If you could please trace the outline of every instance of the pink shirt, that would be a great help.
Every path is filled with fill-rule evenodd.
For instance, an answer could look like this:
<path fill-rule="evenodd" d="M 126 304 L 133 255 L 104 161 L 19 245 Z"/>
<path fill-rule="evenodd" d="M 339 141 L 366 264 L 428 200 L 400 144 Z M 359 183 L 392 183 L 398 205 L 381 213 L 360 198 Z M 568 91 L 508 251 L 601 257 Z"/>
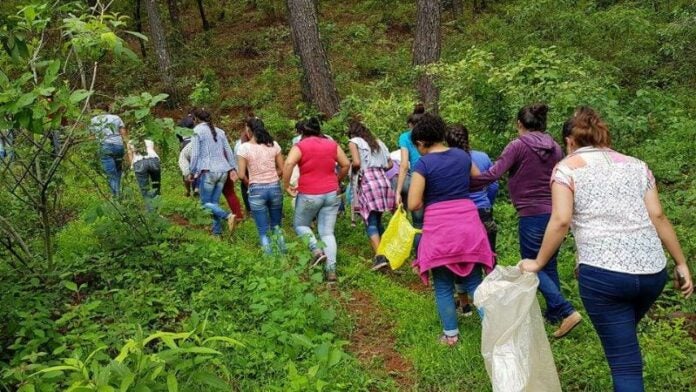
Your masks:
<path fill-rule="evenodd" d="M 274 183 L 279 181 L 276 164 L 276 156 L 281 153 L 281 148 L 275 141 L 272 147 L 270 146 L 247 142 L 241 144 L 239 148 L 238 155 L 246 159 L 249 175 L 249 184 L 267 184 Z"/>
<path fill-rule="evenodd" d="M 303 139 L 296 145 L 300 150 L 302 155 L 299 164 L 301 175 L 299 178 L 298 191 L 300 193 L 312 195 L 318 195 L 333 192 L 338 190 L 338 181 L 336 173 L 337 151 L 338 146 L 336 142 L 327 138 L 311 136 Z"/>

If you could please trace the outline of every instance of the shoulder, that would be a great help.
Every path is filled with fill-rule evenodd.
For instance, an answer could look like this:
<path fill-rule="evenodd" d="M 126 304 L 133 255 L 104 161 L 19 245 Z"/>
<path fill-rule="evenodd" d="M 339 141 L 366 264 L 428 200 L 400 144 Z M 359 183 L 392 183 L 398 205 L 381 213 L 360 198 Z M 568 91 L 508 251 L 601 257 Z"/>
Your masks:
<path fill-rule="evenodd" d="M 279 153 L 282 150 L 280 146 L 277 142 L 278 141 L 273 141 L 273 143 L 272 148 L 278 151 Z"/>
<path fill-rule="evenodd" d="M 407 143 L 411 141 L 411 131 L 405 131 L 407 132 L 403 132 L 399 137 L 399 142 L 400 144 L 405 143 Z"/>

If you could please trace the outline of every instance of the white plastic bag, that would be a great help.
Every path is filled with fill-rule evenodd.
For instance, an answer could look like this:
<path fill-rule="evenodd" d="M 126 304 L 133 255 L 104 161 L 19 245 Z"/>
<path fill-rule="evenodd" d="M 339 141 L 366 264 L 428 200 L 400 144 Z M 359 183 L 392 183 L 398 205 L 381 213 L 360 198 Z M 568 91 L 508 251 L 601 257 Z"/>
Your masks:
<path fill-rule="evenodd" d="M 562 391 L 536 295 L 537 287 L 539 282 L 536 274 L 527 272 L 523 273 L 516 267 L 497 266 L 492 273 L 487 276 L 475 292 L 474 303 L 478 308 L 482 308 L 484 313 L 482 324 L 482 345 L 481 350 L 494 392 L 555 392 Z"/>

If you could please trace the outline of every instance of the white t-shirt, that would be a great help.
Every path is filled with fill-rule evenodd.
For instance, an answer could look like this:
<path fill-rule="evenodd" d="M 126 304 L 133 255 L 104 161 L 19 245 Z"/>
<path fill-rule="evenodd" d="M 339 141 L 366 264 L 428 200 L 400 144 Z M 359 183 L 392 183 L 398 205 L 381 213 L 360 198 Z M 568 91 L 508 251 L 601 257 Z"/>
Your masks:
<path fill-rule="evenodd" d="M 129 147 L 133 152 L 133 159 L 132 164 L 144 159 L 151 158 L 155 158 L 159 159 L 158 155 L 154 149 L 154 141 L 147 139 L 145 139 L 144 142 L 146 150 L 144 155 L 139 153 L 135 148 L 131 141 L 129 143 Z"/>
<path fill-rule="evenodd" d="M 360 170 L 363 171 L 366 169 L 375 167 L 380 168 L 386 168 L 390 157 L 389 152 L 385 144 L 380 140 L 376 140 L 380 148 L 378 151 L 373 152 L 367 142 L 363 139 L 359 137 L 354 137 L 349 140 L 356 145 L 358 149 L 360 157 Z"/>

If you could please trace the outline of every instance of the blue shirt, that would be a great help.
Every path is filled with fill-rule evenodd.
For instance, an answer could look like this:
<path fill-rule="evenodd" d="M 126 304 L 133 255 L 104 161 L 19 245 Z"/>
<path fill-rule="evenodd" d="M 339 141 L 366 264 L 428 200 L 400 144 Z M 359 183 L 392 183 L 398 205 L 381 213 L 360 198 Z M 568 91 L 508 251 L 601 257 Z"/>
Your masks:
<path fill-rule="evenodd" d="M 479 191 L 470 193 L 470 197 L 475 204 L 477 208 L 492 208 L 498 191 L 498 182 L 496 181 Z M 481 172 L 487 171 L 492 165 L 492 163 L 488 155 L 484 152 L 472 150 L 470 153 L 473 163 L 478 167 Z"/>
<path fill-rule="evenodd" d="M 466 151 L 455 148 L 451 148 L 446 151 L 426 154 L 417 161 L 413 169 L 417 173 L 421 174 L 425 179 L 424 204 L 426 207 L 434 203 L 452 200 L 469 198 L 469 185 L 471 166 L 471 157 Z"/>
<path fill-rule="evenodd" d="M 230 146 L 224 131 L 216 127 L 216 138 L 214 138 L 207 123 L 201 123 L 194 128 L 194 134 L 191 141 L 191 150 L 190 173 L 198 174 L 205 170 L 219 173 L 237 169 L 236 161 L 236 157 Z"/>
<path fill-rule="evenodd" d="M 412 172 L 421 155 L 414 144 L 411 139 L 411 130 L 408 130 L 400 135 L 398 142 L 399 148 L 404 148 L 408 150 L 409 164 L 409 172 Z"/>

